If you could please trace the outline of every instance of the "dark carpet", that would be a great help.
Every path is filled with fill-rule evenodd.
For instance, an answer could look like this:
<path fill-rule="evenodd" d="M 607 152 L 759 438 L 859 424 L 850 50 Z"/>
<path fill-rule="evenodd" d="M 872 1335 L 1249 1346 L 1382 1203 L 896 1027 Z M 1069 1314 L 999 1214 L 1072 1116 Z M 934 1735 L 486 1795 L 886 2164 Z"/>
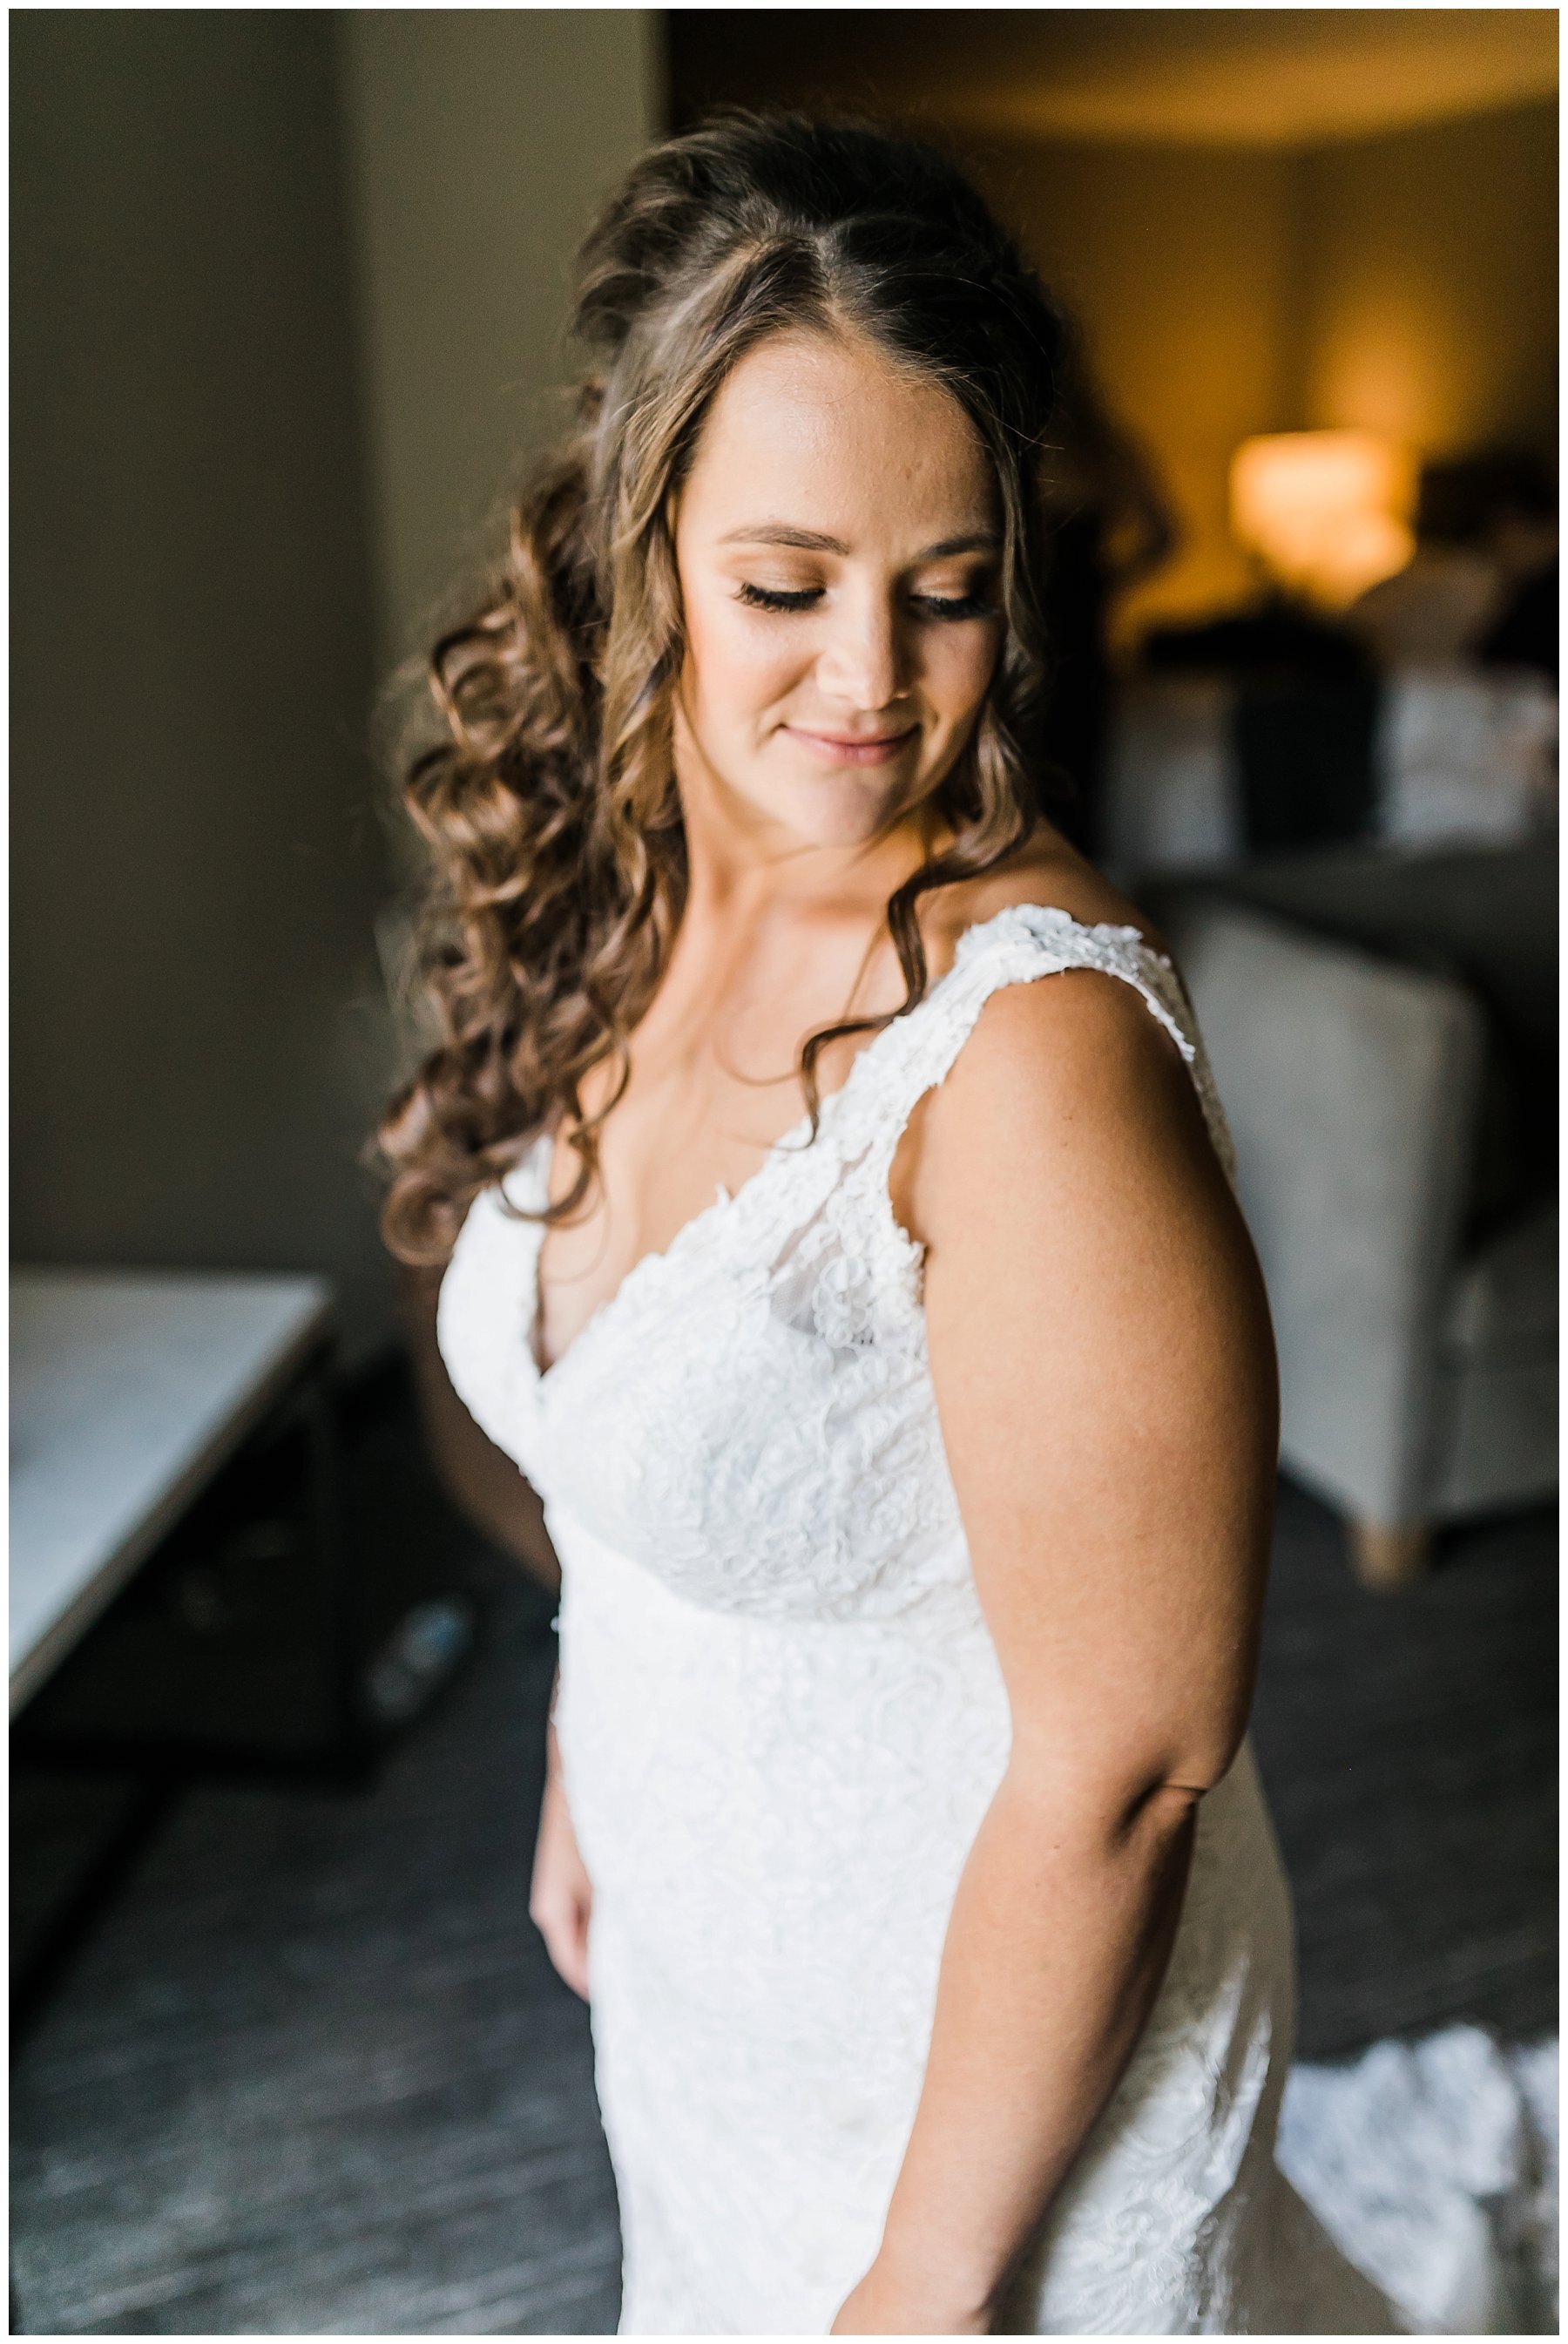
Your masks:
<path fill-rule="evenodd" d="M 390 1379 L 351 1428 L 350 1483 L 376 1617 L 438 1588 L 463 1586 L 482 1606 L 475 1656 L 360 1793 L 210 1783 L 191 1788 L 164 1823 L 22 2044 L 12 2075 L 14 2330 L 31 2333 L 609 2333 L 618 2300 L 616 2198 L 595 2109 L 587 2013 L 551 1972 L 525 1909 L 553 1645 L 549 1602 L 454 1521 L 423 1468 L 404 1389 Z M 1555 1525 L 1544 1510 L 1449 1536 L 1429 1582 L 1394 1597 L 1365 1595 L 1350 1581 L 1334 1518 L 1285 1487 L 1254 1734 L 1298 1904 L 1302 2055 L 1322 2058 L 1465 2017 L 1522 2042 L 1555 2028 Z M 124 1787 L 17 1776 L 12 1849 L 18 1914 L 33 1911 L 99 1810 L 100 1823 Z"/>
<path fill-rule="evenodd" d="M 1351 1579 L 1337 1517 L 1283 1483 L 1252 1734 L 1296 1902 L 1300 1995 L 1298 2056 L 1333 2059 L 1388 2036 L 1411 2036 L 1455 2019 L 1473 2020 L 1514 2044 L 1557 2029 L 1557 1518 L 1554 1507 L 1448 1532 L 1429 1579 L 1395 1594 L 1370 1594 Z"/>

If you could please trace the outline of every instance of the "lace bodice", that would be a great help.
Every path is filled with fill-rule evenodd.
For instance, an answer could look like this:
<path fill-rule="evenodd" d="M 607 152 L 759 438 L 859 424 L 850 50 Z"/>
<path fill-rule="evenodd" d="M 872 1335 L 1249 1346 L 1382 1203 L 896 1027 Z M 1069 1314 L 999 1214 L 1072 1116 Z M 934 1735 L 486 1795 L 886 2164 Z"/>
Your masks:
<path fill-rule="evenodd" d="M 886 1617 L 968 1585 L 967 1556 L 940 1437 L 926 1358 L 921 1249 L 897 1224 L 888 1193 L 892 1157 L 915 1102 L 944 1076 L 996 987 L 1075 966 L 1106 970 L 1135 986 L 1176 1042 L 1193 1074 L 1215 1145 L 1229 1170 L 1229 1143 L 1191 1012 L 1173 966 L 1128 926 L 1082 924 L 1058 908 L 1019 904 L 967 931 L 950 969 L 919 1005 L 862 1047 L 841 1087 L 824 1100 L 815 1140 L 802 1119 L 734 1195 L 723 1191 L 661 1252 L 643 1257 L 550 1370 L 537 1367 L 531 1343 L 541 1231 L 490 1190 L 472 1207 L 442 1290 L 438 1334 L 454 1383 L 477 1420 L 539 1489 L 617 1552 L 644 1563 L 677 1592 L 697 1602 L 761 1617 Z M 546 1200 L 549 1145 L 542 1138 L 505 1183 L 509 1204 L 536 1211 Z"/>

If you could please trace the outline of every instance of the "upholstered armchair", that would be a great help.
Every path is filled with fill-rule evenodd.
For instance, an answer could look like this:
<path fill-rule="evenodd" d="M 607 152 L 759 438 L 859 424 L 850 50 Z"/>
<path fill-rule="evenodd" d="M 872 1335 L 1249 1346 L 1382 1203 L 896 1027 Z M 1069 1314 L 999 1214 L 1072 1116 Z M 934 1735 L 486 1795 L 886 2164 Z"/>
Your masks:
<path fill-rule="evenodd" d="M 1541 1500 L 1555 1490 L 1557 1209 L 1553 1182 L 1534 1142 L 1543 1103 L 1527 1086 L 1551 1082 L 1520 1049 L 1510 997 L 1543 1039 L 1551 1021 L 1550 856 L 1435 857 L 1429 870 L 1370 855 L 1333 855 L 1161 891 L 1151 906 L 1181 961 L 1236 1143 L 1241 1192 L 1267 1281 L 1281 1360 L 1283 1467 L 1347 1516 L 1352 1563 L 1369 1584 L 1393 1585 L 1422 1570 L 1434 1530 L 1446 1521 Z"/>

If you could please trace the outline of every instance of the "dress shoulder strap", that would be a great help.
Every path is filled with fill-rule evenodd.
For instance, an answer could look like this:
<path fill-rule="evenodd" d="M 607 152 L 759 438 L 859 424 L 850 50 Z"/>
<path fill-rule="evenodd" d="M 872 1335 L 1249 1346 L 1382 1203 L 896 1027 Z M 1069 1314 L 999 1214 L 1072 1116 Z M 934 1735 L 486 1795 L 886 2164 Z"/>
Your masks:
<path fill-rule="evenodd" d="M 959 943 L 953 966 L 902 1024 L 888 1030 L 889 1051 L 877 1084 L 877 1119 L 884 1127 L 889 1161 L 918 1098 L 945 1079 L 987 1000 L 999 988 L 1078 966 L 1099 969 L 1132 985 L 1176 1044 L 1194 1082 L 1212 1145 L 1232 1187 L 1235 1176 L 1233 1151 L 1191 1003 L 1172 962 L 1146 943 L 1135 927 L 1105 924 L 1084 924 L 1059 907 L 1024 904 L 1010 906 L 967 930 Z"/>

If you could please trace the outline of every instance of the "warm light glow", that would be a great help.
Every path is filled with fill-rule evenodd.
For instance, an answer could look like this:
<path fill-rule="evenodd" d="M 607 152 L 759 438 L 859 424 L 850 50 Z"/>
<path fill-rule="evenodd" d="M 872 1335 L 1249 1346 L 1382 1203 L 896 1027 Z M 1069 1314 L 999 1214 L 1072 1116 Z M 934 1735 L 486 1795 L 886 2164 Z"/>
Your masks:
<path fill-rule="evenodd" d="M 1414 468 L 1408 450 L 1372 432 L 1322 430 L 1258 437 L 1241 443 L 1232 460 L 1231 480 L 1231 526 L 1238 540 L 1260 557 L 1281 583 L 1329 608 L 1344 608 L 1369 587 L 1403 568 L 1414 548 L 1409 520 L 1413 506 Z"/>

